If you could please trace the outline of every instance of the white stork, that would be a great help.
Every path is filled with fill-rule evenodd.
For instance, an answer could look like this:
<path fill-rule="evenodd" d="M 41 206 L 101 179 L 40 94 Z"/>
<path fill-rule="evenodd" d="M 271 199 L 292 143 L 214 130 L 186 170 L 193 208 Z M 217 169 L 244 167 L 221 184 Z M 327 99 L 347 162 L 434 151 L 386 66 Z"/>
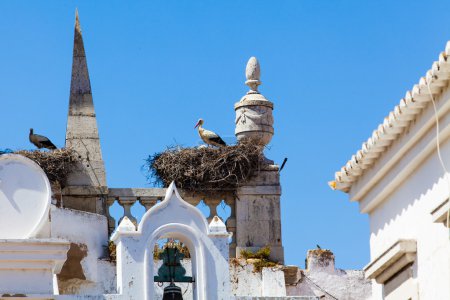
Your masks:
<path fill-rule="evenodd" d="M 198 132 L 201 138 L 206 144 L 215 146 L 219 147 L 224 146 L 226 146 L 226 143 L 222 140 L 220 136 L 213 132 L 205 129 L 202 126 L 204 122 L 203 119 L 199 119 L 197 123 L 194 128 L 194 129 L 198 127 Z"/>
<path fill-rule="evenodd" d="M 34 144 L 38 149 L 44 148 L 53 150 L 58 148 L 47 138 L 47 137 L 33 133 L 33 129 L 32 128 L 30 129 L 29 138 L 30 142 Z"/>

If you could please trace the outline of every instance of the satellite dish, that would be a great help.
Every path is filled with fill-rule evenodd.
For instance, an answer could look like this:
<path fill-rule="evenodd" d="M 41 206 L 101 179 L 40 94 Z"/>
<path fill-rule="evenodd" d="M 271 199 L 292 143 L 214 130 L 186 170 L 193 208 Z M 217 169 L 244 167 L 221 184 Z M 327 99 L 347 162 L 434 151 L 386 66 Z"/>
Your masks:
<path fill-rule="evenodd" d="M 51 189 L 49 181 L 45 173 L 36 163 L 29 159 L 20 155 L 12 154 L 0 155 L 0 239 L 23 239 L 33 237 L 38 233 L 48 219 L 51 200 Z"/>

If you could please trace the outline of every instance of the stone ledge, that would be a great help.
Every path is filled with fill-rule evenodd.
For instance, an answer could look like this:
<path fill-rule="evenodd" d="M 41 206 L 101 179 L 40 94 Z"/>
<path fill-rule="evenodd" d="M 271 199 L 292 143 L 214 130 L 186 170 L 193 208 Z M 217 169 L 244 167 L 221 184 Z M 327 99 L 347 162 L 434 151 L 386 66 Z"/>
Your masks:
<path fill-rule="evenodd" d="M 67 186 L 62 190 L 62 194 L 65 196 L 83 196 L 102 195 L 107 195 L 108 193 L 108 187 L 104 186 Z"/>
<path fill-rule="evenodd" d="M 42 294 L 52 294 L 55 290 L 54 274 L 58 274 L 67 258 L 67 252 L 69 249 L 69 242 L 61 239 L 26 239 L 22 240 L 16 239 L 2 239 L 0 242 L 0 299 L 11 299 L 23 297 L 22 294 L 35 294 L 40 296 L 32 297 L 26 297 L 33 299 L 53 299 L 51 298 L 40 298 Z"/>
<path fill-rule="evenodd" d="M 444 225 L 445 226 L 447 222 L 447 214 L 449 209 L 450 211 L 450 203 L 448 198 L 445 200 L 431 212 L 433 222 L 436 223 L 443 223 Z"/>
<path fill-rule="evenodd" d="M 252 106 L 265 106 L 273 109 L 274 106 L 273 103 L 264 98 L 265 99 L 261 98 L 260 100 L 256 100 L 246 99 L 250 97 L 247 95 L 240 100 L 240 102 L 235 103 L 234 108 L 235 110 L 241 107 Z"/>
<path fill-rule="evenodd" d="M 29 239 L 25 240 L 13 239 L 2 239 L 0 242 L 0 270 L 25 270 L 48 269 L 52 269 L 53 272 L 58 273 L 66 259 L 69 248 L 69 242 L 61 239 Z"/>
<path fill-rule="evenodd" d="M 290 265 L 286 266 L 284 266 L 282 270 L 284 272 L 285 280 L 285 284 L 288 285 L 294 285 L 298 284 L 302 277 L 302 273 L 299 268 L 298 266 Z"/>
<path fill-rule="evenodd" d="M 165 198 L 166 188 L 111 188 L 110 187 L 108 196 L 111 197 L 121 198 L 122 197 L 160 197 Z"/>
<path fill-rule="evenodd" d="M 396 242 L 383 253 L 374 260 L 364 267 L 365 277 L 368 279 L 375 279 L 378 283 L 383 284 L 404 267 L 411 263 L 415 261 L 417 249 L 417 244 L 415 240 L 405 240 L 401 239 Z"/>
<path fill-rule="evenodd" d="M 277 186 L 243 186 L 239 188 L 238 188 L 237 192 L 238 196 L 243 195 L 281 195 L 281 188 L 278 184 Z"/>

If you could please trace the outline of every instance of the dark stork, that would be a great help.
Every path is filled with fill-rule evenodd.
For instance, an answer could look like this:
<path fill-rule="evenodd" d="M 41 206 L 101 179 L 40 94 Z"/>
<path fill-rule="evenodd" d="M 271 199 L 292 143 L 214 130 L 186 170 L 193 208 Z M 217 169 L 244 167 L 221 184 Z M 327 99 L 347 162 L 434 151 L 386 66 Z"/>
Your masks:
<path fill-rule="evenodd" d="M 202 126 L 204 122 L 203 119 L 199 119 L 197 123 L 194 128 L 198 128 L 198 132 L 201 138 L 206 144 L 215 146 L 219 147 L 224 146 L 226 146 L 226 144 L 219 135 L 211 131 L 204 129 Z"/>
<path fill-rule="evenodd" d="M 57 149 L 57 148 L 47 137 L 33 133 L 33 129 L 32 128 L 30 129 L 29 138 L 30 142 L 35 145 L 38 149 L 44 148 L 52 150 Z"/>

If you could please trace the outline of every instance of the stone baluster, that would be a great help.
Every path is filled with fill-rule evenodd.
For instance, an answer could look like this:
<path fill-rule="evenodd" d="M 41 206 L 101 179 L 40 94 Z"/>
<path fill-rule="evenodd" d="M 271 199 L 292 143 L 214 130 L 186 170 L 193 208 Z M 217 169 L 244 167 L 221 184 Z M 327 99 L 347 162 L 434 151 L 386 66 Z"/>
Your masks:
<path fill-rule="evenodd" d="M 132 216 L 131 209 L 132 205 L 137 201 L 137 198 L 135 197 L 121 197 L 119 198 L 118 199 L 118 203 L 122 206 L 124 210 L 124 214 L 123 217 L 119 220 L 119 224 L 125 216 L 129 218 L 131 222 L 137 226 L 137 220 L 136 218 Z"/>
<path fill-rule="evenodd" d="M 108 222 L 108 227 L 109 233 L 112 233 L 114 230 L 116 226 L 115 222 L 117 221 L 111 216 L 110 211 L 111 206 L 113 205 L 116 200 L 115 197 L 109 197 L 107 198 L 106 207 L 106 214 Z"/>
<path fill-rule="evenodd" d="M 236 208 L 235 204 L 236 200 L 234 198 L 230 197 L 225 199 L 224 198 L 225 203 L 230 206 L 231 211 L 229 217 L 226 222 L 227 231 L 232 233 L 231 241 L 229 247 L 230 245 L 230 257 L 236 257 L 236 229 L 237 231 L 236 222 Z"/>
<path fill-rule="evenodd" d="M 220 204 L 221 200 L 222 199 L 211 198 L 213 199 L 205 199 L 204 202 L 210 209 L 210 214 L 208 218 L 207 219 L 209 224 L 211 222 L 215 215 L 216 217 L 217 213 L 217 206 Z"/>
<path fill-rule="evenodd" d="M 161 200 L 157 197 L 139 197 L 139 201 L 142 206 L 144 206 L 146 211 L 147 211 L 156 204 L 158 200 Z"/>

